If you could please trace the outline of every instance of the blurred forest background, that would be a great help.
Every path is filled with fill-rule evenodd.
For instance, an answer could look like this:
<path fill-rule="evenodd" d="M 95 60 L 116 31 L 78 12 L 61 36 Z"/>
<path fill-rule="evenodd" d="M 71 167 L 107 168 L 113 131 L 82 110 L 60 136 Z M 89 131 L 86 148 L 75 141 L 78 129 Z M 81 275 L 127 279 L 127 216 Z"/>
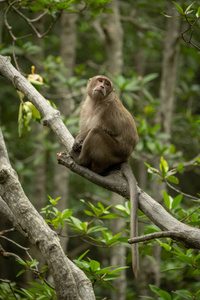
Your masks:
<path fill-rule="evenodd" d="M 198 17 L 198 0 L 189 11 L 190 21 L 181 16 L 181 9 L 171 1 L 140 0 L 90 1 L 24 1 L 0 1 L 0 55 L 12 56 L 12 63 L 23 72 L 42 94 L 47 99 L 60 110 L 64 122 L 75 138 L 77 133 L 80 108 L 88 78 L 101 73 L 110 77 L 122 102 L 134 117 L 137 125 L 140 141 L 130 161 L 139 186 L 159 202 L 176 218 L 192 226 L 199 226 L 200 211 L 198 198 L 199 186 L 200 103 L 199 99 L 200 89 L 199 80 L 200 76 L 199 27 L 198 21 L 190 28 L 194 30 L 191 42 L 196 45 L 187 42 L 190 38 L 190 30 L 185 34 L 186 42 L 181 38 L 181 34 L 189 27 L 188 22 L 194 22 Z M 39 212 L 48 205 L 53 205 L 43 210 L 44 216 L 60 235 L 62 246 L 69 258 L 75 260 L 88 250 L 85 257 L 85 268 L 93 283 L 96 296 L 100 299 L 157 299 L 158 295 L 162 299 L 200 299 L 200 267 L 198 251 L 184 248 L 181 244 L 173 242 L 169 239 L 152 241 L 139 244 L 141 272 L 138 279 L 134 279 L 131 267 L 130 247 L 125 241 L 129 235 L 129 214 L 126 200 L 115 194 L 100 188 L 57 164 L 56 153 L 63 150 L 48 128 L 43 127 L 35 110 L 21 97 L 7 80 L 0 77 L 0 122 L 13 168 L 17 171 L 22 185 L 26 194 Z M 35 282 L 34 267 L 23 266 L 13 259 L 7 260 L 0 255 L 0 278 L 16 282 L 18 287 L 29 289 L 27 282 Z M 2 232 L 13 227 L 1 214 L 0 223 L 0 240 L 3 248 L 7 251 L 15 253 L 23 259 L 25 255 L 24 250 L 9 240 L 13 240 L 24 247 L 31 247 L 18 232 Z M 162 182 L 158 182 L 154 174 L 149 174 L 146 164 L 158 169 L 162 156 L 171 169 L 179 166 L 179 172 L 170 184 L 176 187 L 180 192 L 175 191 Z M 98 263 L 92 272 L 87 266 L 88 258 L 100 263 L 102 269 L 111 266 L 130 267 L 119 272 L 121 276 L 111 281 L 103 279 L 102 273 L 96 274 Z M 139 226 L 140 234 L 155 232 L 159 229 L 139 211 Z M 80 222 L 86 222 L 100 226 L 91 238 L 84 234 L 84 228 L 80 226 Z M 0 299 L 14 299 L 8 284 L 4 282 L 0 284 Z M 46 265 L 38 251 L 32 247 L 30 251 L 33 258 L 40 262 L 39 269 Z M 188 0 L 177 2 L 185 11 L 192 2 Z M 25 299 L 40 299 L 26 295 L 20 295 Z M 56 299 L 50 294 L 41 299 Z M 110 205 L 117 206 L 118 210 L 113 208 L 104 209 Z M 18 277 L 20 271 L 26 267 L 26 271 Z M 109 210 L 110 218 L 104 218 Z M 65 215 L 58 217 L 64 209 Z M 41 77 L 30 76 L 38 73 Z M 192 199 L 189 195 L 197 196 Z M 73 211 L 73 218 L 69 219 Z"/>

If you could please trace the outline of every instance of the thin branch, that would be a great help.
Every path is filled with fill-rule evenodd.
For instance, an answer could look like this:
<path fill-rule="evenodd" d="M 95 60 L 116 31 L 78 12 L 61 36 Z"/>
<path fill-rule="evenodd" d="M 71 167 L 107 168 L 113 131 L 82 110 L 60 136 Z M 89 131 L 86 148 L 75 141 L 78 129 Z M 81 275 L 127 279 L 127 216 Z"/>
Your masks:
<path fill-rule="evenodd" d="M 46 9 L 45 11 L 35 18 L 33 19 L 29 19 L 30 22 L 33 23 L 38 21 L 44 17 L 47 13 L 49 9 Z"/>
<path fill-rule="evenodd" d="M 57 17 L 57 18 L 53 20 L 46 32 L 44 32 L 41 36 L 41 38 L 45 37 L 51 30 L 55 24 L 59 19 L 62 13 L 62 11 L 60 11 L 60 12 Z"/>
<path fill-rule="evenodd" d="M 16 231 L 16 229 L 15 228 L 11 228 L 9 229 L 0 231 L 0 237 L 6 233 Z"/>
<path fill-rule="evenodd" d="M 17 255 L 14 253 L 9 252 L 5 251 L 3 247 L 2 247 L 0 243 L 0 255 L 1 253 L 2 257 L 7 258 L 14 257 L 19 260 L 21 260 L 21 258 Z"/>
<path fill-rule="evenodd" d="M 16 42 L 17 40 L 26 38 L 32 35 L 33 34 L 26 34 L 28 35 L 18 37 L 13 33 L 12 28 L 8 22 L 8 14 L 10 10 L 11 9 L 12 9 L 22 18 L 27 22 L 37 36 L 38 38 L 42 38 L 47 35 L 60 17 L 62 12 L 62 10 L 54 20 L 52 17 L 52 21 L 48 29 L 42 34 L 40 33 L 32 23 L 33 23 L 39 20 L 46 15 L 49 9 L 47 9 L 40 15 L 37 18 L 33 19 L 32 20 L 27 17 L 19 10 L 15 7 L 15 4 L 21 1 L 17 0 L 16 0 L 10 4 L 8 0 L 8 6 L 5 11 L 4 17 L 4 21 L 10 35 L 12 39 L 12 53 L 15 64 L 18 70 L 21 71 L 17 61 L 17 59 L 15 51 Z M 3 2 L 5 1 L 0 1 Z"/>
<path fill-rule="evenodd" d="M 8 241 L 14 244 L 18 247 L 26 251 L 27 251 L 31 248 L 26 248 L 22 246 L 16 242 L 12 240 L 5 236 L 0 235 L 0 238 L 6 239 Z"/>
<path fill-rule="evenodd" d="M 197 163 L 197 158 L 199 158 L 200 156 L 200 152 L 199 154 L 189 161 L 188 162 L 184 162 L 183 168 L 184 167 L 189 167 L 194 164 Z"/>
<path fill-rule="evenodd" d="M 28 97 L 30 102 L 32 102 L 44 117 L 45 123 L 43 124 L 48 125 L 60 140 L 61 144 L 65 147 L 67 152 L 70 151 L 74 140 L 66 127 L 62 123 L 59 112 L 52 108 L 49 104 L 36 90 L 11 64 L 8 58 L 0 56 L 0 74 L 9 79 L 13 84 L 15 88 L 19 90 Z M 156 201 L 146 193 L 137 187 L 139 202 L 139 207 L 148 218 L 163 231 L 174 232 L 175 230 L 177 234 L 172 235 L 187 247 L 195 249 L 200 249 L 200 231 L 198 228 L 189 226 L 176 219 L 171 215 Z M 59 154 L 59 163 L 64 165 L 74 172 L 80 175 L 94 183 L 107 189 L 115 192 L 121 195 L 127 199 L 130 197 L 129 188 L 127 182 L 119 170 L 112 173 L 104 177 L 97 174 L 88 169 L 78 165 L 69 157 L 67 155 Z M 18 213 L 18 206 L 14 203 L 10 201 L 10 195 L 13 191 L 16 199 L 16 191 L 12 190 L 18 187 L 14 185 L 15 181 L 12 175 L 13 181 L 12 186 L 13 188 L 9 190 L 9 194 L 5 189 L 4 194 L 5 200 L 9 202 L 10 205 L 15 205 L 15 214 Z M 10 169 L 3 166 L 0 174 L 3 180 L 9 180 L 5 178 L 10 174 Z M 40 251 L 43 251 L 42 246 Z M 34 222 L 35 220 L 35 214 L 34 216 Z M 56 283 L 60 284 L 60 281 Z"/>
<path fill-rule="evenodd" d="M 148 234 L 134 238 L 132 238 L 127 240 L 129 244 L 131 244 L 141 242 L 158 238 L 168 238 L 177 239 L 178 241 L 179 237 L 180 237 L 178 232 L 176 231 L 165 231 L 161 232 L 157 232 L 149 234 Z"/>
<path fill-rule="evenodd" d="M 183 222 L 188 219 L 191 215 L 199 210 L 200 206 L 198 208 L 194 210 L 188 215 L 182 219 L 181 218 L 181 222 Z"/>
<path fill-rule="evenodd" d="M 192 42 L 193 31 L 194 32 L 193 26 L 197 23 L 200 18 L 200 17 L 196 18 L 196 20 L 192 23 L 190 23 L 187 17 L 187 15 L 185 15 L 185 19 L 187 22 L 189 26 L 186 30 L 181 33 L 182 37 L 182 38 L 185 42 L 190 44 L 195 48 L 198 50 L 200 50 L 200 47 L 199 47 L 195 44 Z M 191 31 L 191 33 L 189 39 L 187 40 L 184 35 L 189 31 L 190 29 Z"/>
<path fill-rule="evenodd" d="M 165 182 L 167 185 L 168 186 L 172 189 L 178 193 L 183 195 L 191 199 L 195 200 L 199 200 L 199 198 L 188 194 L 183 192 L 179 190 L 173 186 L 166 180 L 165 181 Z"/>
<path fill-rule="evenodd" d="M 57 18 L 53 20 L 53 19 L 52 17 L 53 22 L 52 20 L 52 22 L 47 30 L 47 31 L 42 34 L 40 33 L 32 23 L 37 21 L 39 20 L 46 15 L 49 9 L 45 10 L 43 14 L 42 14 L 38 17 L 34 19 L 32 19 L 32 20 L 27 17 L 19 10 L 13 6 L 12 9 L 24 19 L 29 25 L 35 33 L 36 34 L 38 38 L 42 38 L 49 33 L 52 28 L 59 18 L 62 12 L 62 11 L 58 14 Z"/>

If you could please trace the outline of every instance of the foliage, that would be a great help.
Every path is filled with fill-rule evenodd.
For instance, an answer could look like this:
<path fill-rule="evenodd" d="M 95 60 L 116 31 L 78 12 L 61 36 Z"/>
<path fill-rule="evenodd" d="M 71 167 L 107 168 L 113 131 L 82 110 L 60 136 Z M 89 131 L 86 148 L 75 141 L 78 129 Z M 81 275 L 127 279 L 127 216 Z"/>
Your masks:
<path fill-rule="evenodd" d="M 102 284 L 102 285 L 115 290 L 113 286 L 108 282 L 122 275 L 119 272 L 127 268 L 128 267 L 119 267 L 117 268 L 113 266 L 106 267 L 104 268 L 100 268 L 100 263 L 97 261 L 88 259 L 88 261 L 82 259 L 87 254 L 89 250 L 88 250 L 80 256 L 75 262 L 78 267 L 83 270 L 91 281 L 93 285 L 94 286 Z"/>
<path fill-rule="evenodd" d="M 23 298 L 18 294 L 14 292 L 14 291 L 16 284 L 14 283 L 10 283 L 8 280 L 8 283 L 4 282 L 0 283 L 0 298 L 3 300 L 8 300 L 23 299 L 25 298 Z"/>
<path fill-rule="evenodd" d="M 200 219 L 199 197 L 198 193 L 199 185 L 198 171 L 200 160 L 198 156 L 200 139 L 199 70 L 199 52 L 182 42 L 180 46 L 180 57 L 176 93 L 176 103 L 171 121 L 171 134 L 162 133 L 162 125 L 155 122 L 159 104 L 159 95 L 163 40 L 165 36 L 165 19 L 160 12 L 166 11 L 166 1 L 151 1 L 151 6 L 147 0 L 139 1 L 133 4 L 133 0 L 120 1 L 120 8 L 124 37 L 124 62 L 123 73 L 113 75 L 112 79 L 118 93 L 124 104 L 133 115 L 136 121 L 140 140 L 134 154 L 134 159 L 141 163 L 145 160 L 151 180 L 155 178 L 168 185 L 172 192 L 162 191 L 164 208 L 175 218 L 192 226 L 198 227 Z M 2 43 L 0 49 L 1 55 L 12 55 L 15 51 L 16 61 L 27 76 L 28 80 L 42 93 L 55 108 L 57 103 L 57 88 L 68 87 L 69 98 L 73 100 L 75 107 L 71 116 L 64 122 L 74 135 L 78 129 L 78 118 L 79 110 L 75 110 L 80 103 L 83 96 L 87 78 L 101 72 L 108 75 L 104 48 L 94 25 L 97 20 L 99 28 L 106 32 L 106 20 L 105 13 L 113 13 L 105 5 L 111 1 L 42 1 L 10 1 L 10 6 L 7 12 L 8 20 L 16 37 L 15 43 L 12 41 L 8 27 L 4 26 Z M 84 194 L 89 191 L 98 195 L 100 199 L 110 198 L 110 194 L 93 186 L 79 178 L 70 175 L 70 207 L 61 211 L 57 208 L 60 198 L 55 199 L 49 196 L 49 203 L 41 210 L 48 224 L 62 235 L 63 229 L 68 225 L 71 248 L 79 242 L 86 243 L 92 247 L 90 252 L 84 252 L 75 262 L 89 277 L 95 288 L 102 286 L 101 297 L 112 286 L 110 282 L 119 276 L 124 267 L 109 266 L 110 248 L 122 244 L 129 248 L 127 241 L 129 234 L 128 224 L 130 212 L 130 203 L 126 201 L 113 207 L 99 200 L 96 204 L 87 200 L 76 201 L 77 190 L 85 200 Z M 19 94 L 1 77 L 0 86 L 1 121 L 4 126 L 3 131 L 9 150 L 10 158 L 26 191 L 31 195 L 34 184 L 34 168 L 39 167 L 44 158 L 50 171 L 47 184 L 48 195 L 52 193 L 53 186 L 53 163 L 58 145 L 46 131 L 35 137 L 34 121 L 41 122 L 42 118 L 35 107 L 23 95 Z M 158 240 L 139 245 L 141 257 L 153 261 L 152 252 L 154 245 L 158 245 L 162 248 L 161 275 L 161 286 L 150 285 L 151 291 L 161 299 L 199 299 L 199 255 L 196 250 L 187 249 L 170 239 Z M 60 22 L 59 18 L 61 10 L 78 13 L 77 30 L 77 58 L 73 75 L 68 79 L 68 70 L 60 56 L 59 50 L 60 36 Z M 31 283 L 32 287 L 22 290 L 17 285 L 15 296 L 19 299 L 55 299 L 55 292 L 44 281 L 48 269 L 37 270 L 38 262 L 34 259 L 22 259 L 17 261 L 23 269 L 16 272 L 16 282 L 31 270 L 41 283 Z M 187 0 L 180 4 L 174 2 L 174 7 L 177 11 L 177 15 L 184 21 L 182 27 L 189 31 L 182 32 L 187 44 L 198 46 L 199 18 L 199 8 L 195 2 Z M 43 21 L 48 32 L 40 32 L 40 36 L 44 34 L 45 58 L 40 59 L 41 46 L 35 44 L 32 34 L 38 35 L 18 12 L 30 20 L 36 17 L 33 13 L 38 12 L 39 15 L 46 11 Z M 154 225 L 139 211 L 140 224 L 145 224 L 145 235 L 160 230 Z M 0 299 L 14 299 L 12 291 L 7 283 L 1 283 Z M 116 234 L 110 228 L 110 221 L 118 222 L 119 218 L 123 218 L 128 225 Z M 129 287 L 129 299 L 132 292 L 132 272 Z M 184 162 L 196 158 L 188 167 Z M 160 160 L 160 166 L 154 166 L 152 162 Z M 16 132 L 17 112 L 18 110 L 18 133 Z M 36 72 L 31 68 L 32 64 L 36 66 Z M 98 250 L 98 259 L 93 255 Z M 37 156 L 38 150 L 43 150 Z M 41 147 L 39 140 L 43 142 Z"/>
<path fill-rule="evenodd" d="M 197 44 L 192 41 L 193 36 L 193 32 L 196 24 L 199 20 L 200 18 L 200 7 L 193 8 L 193 6 L 195 3 L 195 1 L 185 8 L 185 9 L 182 7 L 177 3 L 173 1 L 172 1 L 176 7 L 178 9 L 176 9 L 177 11 L 183 19 L 184 20 L 186 21 L 188 25 L 187 29 L 182 32 L 182 37 L 185 42 L 190 44 L 195 48 L 199 50 L 200 50 L 200 48 Z M 189 31 L 190 34 L 188 39 L 187 40 L 186 35 Z"/>
<path fill-rule="evenodd" d="M 24 299 L 31 299 L 29 300 L 36 299 L 47 300 L 51 299 L 52 300 L 57 299 L 56 294 L 54 289 L 53 289 L 44 282 L 42 282 L 42 284 L 34 282 L 28 282 L 28 284 L 32 286 L 31 288 L 27 289 L 22 288 L 19 290 L 20 289 L 15 289 L 15 291 L 25 296 L 26 298 Z"/>

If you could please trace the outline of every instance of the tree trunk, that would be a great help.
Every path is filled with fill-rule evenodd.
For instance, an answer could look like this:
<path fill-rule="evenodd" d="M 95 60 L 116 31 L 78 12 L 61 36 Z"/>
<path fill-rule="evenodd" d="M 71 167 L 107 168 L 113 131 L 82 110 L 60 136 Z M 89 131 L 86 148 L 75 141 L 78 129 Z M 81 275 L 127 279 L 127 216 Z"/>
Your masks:
<path fill-rule="evenodd" d="M 108 67 L 109 71 L 111 74 L 120 73 L 122 72 L 123 64 L 123 31 L 120 20 L 119 6 L 119 2 L 117 1 L 112 1 L 112 3 L 110 3 L 109 8 L 113 10 L 113 14 L 107 14 L 106 20 L 106 24 L 103 29 L 104 29 L 105 39 L 105 45 L 107 57 Z"/>
<path fill-rule="evenodd" d="M 13 170 L 7 157 L 7 152 L 1 130 L 0 133 L 0 195 L 15 217 L 20 228 L 29 241 L 38 248 L 46 260 L 53 276 L 57 297 L 60 300 L 71 300 L 75 299 L 80 300 L 93 300 L 95 299 L 91 283 L 84 273 L 78 268 L 67 258 L 60 245 L 59 240 L 55 232 L 50 229 L 41 216 L 37 212 L 24 193 L 15 171 Z"/>
<path fill-rule="evenodd" d="M 123 31 L 120 20 L 119 5 L 119 1 L 113 1 L 108 7 L 113 10 L 113 14 L 107 14 L 106 19 L 106 24 L 104 27 L 104 32 L 105 36 L 104 40 L 107 57 L 108 70 L 112 74 L 119 74 L 122 72 L 123 62 Z M 111 299 L 126 300 L 126 286 L 127 288 L 126 279 L 126 270 L 121 271 L 122 275 L 113 282 L 113 285 L 119 292 L 111 291 Z M 123 244 L 117 246 L 117 249 L 113 248 L 110 265 L 114 266 L 126 266 L 126 249 Z M 123 218 L 117 220 L 113 220 L 111 225 L 113 234 L 120 233 L 121 229 L 126 227 L 126 223 Z M 124 198 L 112 192 L 111 202 L 113 206 L 119 204 L 124 204 Z"/>
<path fill-rule="evenodd" d="M 68 71 L 67 77 L 69 78 L 73 73 L 76 51 L 76 40 L 77 42 L 76 33 L 76 22 L 78 18 L 78 14 L 72 13 L 63 12 L 61 16 L 60 54 L 61 57 L 64 62 L 66 67 L 67 67 Z M 61 211 L 68 207 L 68 190 L 69 170 L 63 168 L 56 162 L 54 170 L 54 198 L 61 197 L 61 199 L 58 203 L 58 209 Z M 58 106 L 60 110 L 65 117 L 65 118 L 69 117 L 74 106 L 73 99 L 71 98 L 67 98 L 66 96 L 69 92 L 66 86 L 61 88 L 57 88 L 57 92 L 60 96 L 60 100 L 58 102 Z M 65 252 L 67 249 L 68 239 L 60 237 L 61 244 Z M 62 232 L 63 235 L 67 235 L 67 227 L 66 224 Z"/>
<path fill-rule="evenodd" d="M 167 18 L 167 23 L 166 34 L 163 51 L 162 72 L 160 90 L 160 102 L 157 114 L 155 119 L 156 123 L 161 123 L 163 133 L 171 134 L 171 120 L 172 118 L 175 99 L 175 91 L 177 75 L 178 65 L 179 48 L 180 34 L 180 18 Z M 157 286 L 159 286 L 160 282 L 160 266 L 159 268 L 162 248 L 158 245 L 153 248 L 152 254 L 155 259 L 156 263 L 152 263 L 153 277 Z M 159 202 L 161 202 L 163 198 L 162 191 L 167 189 L 165 183 L 159 183 L 155 180 L 151 182 L 152 197 Z M 176 12 L 172 3 L 168 3 L 168 15 L 176 15 Z M 154 167 L 157 168 L 159 167 L 160 157 L 154 159 Z"/>
<path fill-rule="evenodd" d="M 180 18 L 173 17 L 175 18 L 167 18 L 167 32 L 164 45 L 163 53 L 164 53 L 163 57 L 162 66 L 162 73 L 160 91 L 160 102 L 159 107 L 156 118 L 156 123 L 160 123 L 164 132 L 170 134 L 171 130 L 171 120 L 173 112 L 174 105 L 175 99 L 175 89 L 177 76 L 178 64 L 179 49 L 180 33 Z M 176 10 L 174 10 L 174 5 L 170 2 L 168 5 L 168 13 L 170 16 L 177 15 Z"/>

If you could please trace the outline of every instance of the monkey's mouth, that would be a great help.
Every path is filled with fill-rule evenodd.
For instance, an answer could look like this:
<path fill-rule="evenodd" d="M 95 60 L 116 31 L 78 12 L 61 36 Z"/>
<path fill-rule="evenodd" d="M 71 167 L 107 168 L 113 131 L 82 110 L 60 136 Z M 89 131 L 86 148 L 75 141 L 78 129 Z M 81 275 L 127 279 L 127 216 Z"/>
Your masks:
<path fill-rule="evenodd" d="M 104 94 L 102 90 L 96 89 L 93 91 L 98 92 L 104 96 Z"/>

